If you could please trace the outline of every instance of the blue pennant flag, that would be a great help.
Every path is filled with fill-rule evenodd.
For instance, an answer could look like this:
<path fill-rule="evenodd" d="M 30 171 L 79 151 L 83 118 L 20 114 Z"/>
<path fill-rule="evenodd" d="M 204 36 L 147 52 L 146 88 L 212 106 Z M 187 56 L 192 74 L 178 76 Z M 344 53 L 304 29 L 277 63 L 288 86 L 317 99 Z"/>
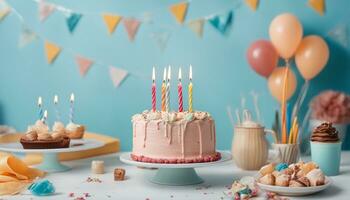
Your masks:
<path fill-rule="evenodd" d="M 229 11 L 228 13 L 224 14 L 222 14 L 216 15 L 210 18 L 209 21 L 211 25 L 223 34 L 226 34 L 229 28 L 232 23 L 233 19 L 233 11 Z"/>
<path fill-rule="evenodd" d="M 70 14 L 67 18 L 66 20 L 68 28 L 71 33 L 73 33 L 73 31 L 74 31 L 82 16 L 82 14 L 74 13 L 70 13 Z"/>

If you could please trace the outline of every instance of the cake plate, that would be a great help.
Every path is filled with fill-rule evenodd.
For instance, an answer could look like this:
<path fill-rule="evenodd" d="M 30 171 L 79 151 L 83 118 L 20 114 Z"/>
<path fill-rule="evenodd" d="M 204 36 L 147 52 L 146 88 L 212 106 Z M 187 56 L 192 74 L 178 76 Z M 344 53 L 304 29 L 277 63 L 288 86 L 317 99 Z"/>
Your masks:
<path fill-rule="evenodd" d="M 222 164 L 227 161 L 231 160 L 231 154 L 223 151 L 219 151 L 221 154 L 221 159 L 217 161 L 210 162 L 196 163 L 172 164 L 152 163 L 141 162 L 132 160 L 130 152 L 124 153 L 120 155 L 120 160 L 127 164 L 134 165 L 139 167 L 154 168 L 158 168 L 156 175 L 150 178 L 150 182 L 163 185 L 181 186 L 184 185 L 192 185 L 201 183 L 204 181 L 197 174 L 194 168 L 201 167 L 207 167 Z"/>
<path fill-rule="evenodd" d="M 65 165 L 61 164 L 58 158 L 58 153 L 73 152 L 80 151 L 97 148 L 102 146 L 105 144 L 97 140 L 89 139 L 74 139 L 70 141 L 70 148 L 44 149 L 23 149 L 23 148 L 20 142 L 4 143 L 0 144 L 0 151 L 10 152 L 15 153 L 42 153 L 43 157 L 42 163 L 36 166 L 35 167 L 44 171 L 49 172 L 60 172 L 70 170 L 71 168 Z"/>

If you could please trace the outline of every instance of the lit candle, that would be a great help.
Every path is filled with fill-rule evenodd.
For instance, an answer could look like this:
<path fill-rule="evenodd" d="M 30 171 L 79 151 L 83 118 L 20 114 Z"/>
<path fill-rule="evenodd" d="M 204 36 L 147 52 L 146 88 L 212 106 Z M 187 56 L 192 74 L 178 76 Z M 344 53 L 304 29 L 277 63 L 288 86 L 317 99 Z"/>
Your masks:
<path fill-rule="evenodd" d="M 43 117 L 43 113 L 42 102 L 42 98 L 40 95 L 38 98 L 38 103 L 37 104 L 39 108 L 39 119 L 42 119 Z"/>
<path fill-rule="evenodd" d="M 46 119 L 47 121 L 48 114 L 47 110 L 45 110 L 43 116 L 42 120 L 44 124 L 45 123 L 46 125 Z"/>
<path fill-rule="evenodd" d="M 155 76 L 155 69 L 153 66 L 152 73 L 152 111 L 155 112 L 156 110 L 156 91 Z"/>
<path fill-rule="evenodd" d="M 179 79 L 178 88 L 178 110 L 179 112 L 183 112 L 183 98 L 182 87 L 181 78 L 182 80 L 182 75 L 181 68 L 179 68 L 178 81 Z"/>
<path fill-rule="evenodd" d="M 70 111 L 69 120 L 72 124 L 73 123 L 74 113 L 74 107 L 73 107 L 75 99 L 74 93 L 72 93 L 70 97 Z"/>
<path fill-rule="evenodd" d="M 168 73 L 167 81 L 166 90 L 166 111 L 169 112 L 170 108 L 170 85 L 171 73 L 171 69 L 170 65 L 169 65 L 167 73 Z"/>
<path fill-rule="evenodd" d="M 161 104 L 163 105 L 161 105 L 163 113 L 166 109 L 166 80 L 167 72 L 165 67 L 164 69 L 163 76 L 163 80 L 161 90 L 162 95 L 161 96 L 161 102 L 162 100 Z"/>
<path fill-rule="evenodd" d="M 192 76 L 192 67 L 190 64 L 189 78 L 190 82 L 188 87 L 188 91 L 189 107 L 189 112 L 192 112 L 193 110 L 193 105 L 192 101 L 193 97 L 193 91 Z"/>
<path fill-rule="evenodd" d="M 56 116 L 56 120 L 59 121 L 60 121 L 60 115 L 58 109 L 58 95 L 55 95 L 54 97 L 54 101 Z"/>

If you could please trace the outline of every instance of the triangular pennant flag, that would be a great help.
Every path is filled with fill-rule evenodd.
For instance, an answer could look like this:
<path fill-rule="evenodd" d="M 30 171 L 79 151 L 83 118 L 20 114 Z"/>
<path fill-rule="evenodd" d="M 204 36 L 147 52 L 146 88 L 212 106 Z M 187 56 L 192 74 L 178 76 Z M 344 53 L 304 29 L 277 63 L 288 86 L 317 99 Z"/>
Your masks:
<path fill-rule="evenodd" d="M 328 36 L 337 42 L 344 47 L 348 47 L 349 43 L 348 36 L 348 29 L 346 24 L 340 24 L 338 25 L 328 32 Z"/>
<path fill-rule="evenodd" d="M 61 48 L 53 43 L 49 42 L 50 41 L 45 41 L 45 50 L 48 63 L 51 64 L 56 58 L 57 57 L 61 50 Z"/>
<path fill-rule="evenodd" d="M 171 35 L 171 33 L 169 32 L 165 32 L 166 31 L 162 32 L 153 32 L 151 35 L 151 36 L 155 41 L 157 45 L 161 51 L 164 51 L 167 45 L 167 43 Z"/>
<path fill-rule="evenodd" d="M 82 16 L 82 14 L 76 13 L 70 13 L 67 18 L 66 21 L 68 28 L 71 33 L 73 33 L 73 31 L 74 31 Z"/>
<path fill-rule="evenodd" d="M 203 33 L 204 23 L 205 22 L 204 19 L 199 19 L 197 20 L 193 20 L 189 22 L 188 23 L 188 27 L 195 33 L 196 33 L 198 37 L 202 37 Z"/>
<path fill-rule="evenodd" d="M 7 3 L 3 0 L 0 0 L 0 21 L 1 21 L 10 13 L 11 9 Z"/>
<path fill-rule="evenodd" d="M 113 83 L 113 86 L 117 88 L 123 81 L 128 75 L 128 72 L 122 69 L 113 67 L 114 66 L 110 66 L 110 70 L 109 71 L 111 79 Z"/>
<path fill-rule="evenodd" d="M 30 43 L 36 39 L 38 39 L 38 35 L 30 29 L 27 27 L 23 25 L 22 28 L 21 34 L 20 34 L 18 42 L 18 47 L 21 48 L 22 48 Z"/>
<path fill-rule="evenodd" d="M 211 25 L 223 34 L 225 34 L 230 26 L 233 20 L 233 12 L 231 11 L 227 12 L 229 13 L 224 14 L 216 15 L 210 18 L 209 21 Z"/>
<path fill-rule="evenodd" d="M 75 58 L 76 62 L 78 66 L 79 70 L 81 76 L 85 76 L 87 73 L 89 69 L 93 63 L 93 61 L 89 59 L 79 55 L 78 54 Z"/>
<path fill-rule="evenodd" d="M 112 34 L 122 18 L 122 16 L 107 14 L 103 14 L 102 16 L 105 23 L 107 27 L 109 34 Z"/>
<path fill-rule="evenodd" d="M 309 6 L 319 13 L 320 15 L 324 15 L 325 9 L 325 1 L 323 0 L 309 0 L 308 2 Z"/>
<path fill-rule="evenodd" d="M 259 3 L 259 0 L 245 0 L 246 4 L 253 10 L 256 11 L 257 8 Z"/>
<path fill-rule="evenodd" d="M 187 12 L 188 4 L 187 2 L 180 2 L 182 3 L 178 3 L 170 6 L 170 11 L 174 16 L 177 22 L 181 24 L 184 22 L 185 18 Z"/>
<path fill-rule="evenodd" d="M 136 20 L 138 19 L 130 18 L 126 18 L 123 20 L 124 26 L 128 34 L 128 37 L 130 41 L 133 41 L 140 25 L 140 21 Z"/>
<path fill-rule="evenodd" d="M 39 16 L 39 20 L 42 21 L 46 20 L 48 16 L 50 16 L 53 12 L 55 9 L 55 5 L 50 3 L 45 2 L 44 0 L 40 0 L 38 3 Z"/>

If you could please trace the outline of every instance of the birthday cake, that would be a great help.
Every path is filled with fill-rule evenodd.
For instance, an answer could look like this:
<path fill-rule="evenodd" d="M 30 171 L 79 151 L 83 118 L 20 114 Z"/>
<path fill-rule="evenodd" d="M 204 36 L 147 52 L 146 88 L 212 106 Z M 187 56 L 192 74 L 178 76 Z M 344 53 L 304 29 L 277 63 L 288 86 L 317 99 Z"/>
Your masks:
<path fill-rule="evenodd" d="M 134 161 L 157 163 L 186 163 L 209 162 L 219 160 L 221 157 L 220 153 L 216 152 L 216 141 L 215 124 L 213 119 L 208 112 L 171 112 L 149 111 L 144 111 L 143 113 L 134 115 L 132 118 L 133 128 L 133 148 L 131 156 Z"/>

